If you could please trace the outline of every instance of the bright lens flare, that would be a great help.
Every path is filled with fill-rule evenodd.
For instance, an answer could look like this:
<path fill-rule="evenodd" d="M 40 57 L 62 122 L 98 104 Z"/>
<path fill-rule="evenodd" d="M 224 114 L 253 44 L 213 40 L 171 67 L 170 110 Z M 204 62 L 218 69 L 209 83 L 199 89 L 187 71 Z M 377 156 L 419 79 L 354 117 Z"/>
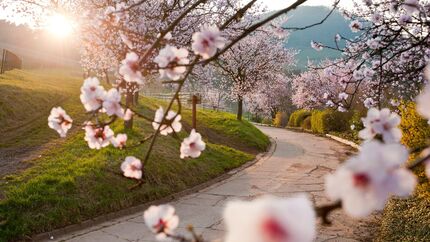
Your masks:
<path fill-rule="evenodd" d="M 47 30 L 52 34 L 58 37 L 63 38 L 68 36 L 73 32 L 74 28 L 74 24 L 70 19 L 63 15 L 58 14 L 50 16 L 47 23 Z"/>

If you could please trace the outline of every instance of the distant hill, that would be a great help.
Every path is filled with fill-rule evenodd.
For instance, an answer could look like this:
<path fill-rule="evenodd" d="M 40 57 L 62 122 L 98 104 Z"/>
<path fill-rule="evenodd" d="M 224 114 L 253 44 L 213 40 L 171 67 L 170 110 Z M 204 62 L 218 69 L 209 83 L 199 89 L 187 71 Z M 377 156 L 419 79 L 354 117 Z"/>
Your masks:
<path fill-rule="evenodd" d="M 290 36 L 286 45 L 287 47 L 296 49 L 301 51 L 298 55 L 298 68 L 305 69 L 309 58 L 311 60 L 318 62 L 327 58 L 332 59 L 340 57 L 340 52 L 335 51 L 333 50 L 325 49 L 319 52 L 310 47 L 310 43 L 312 40 L 333 46 L 334 44 L 334 38 L 337 33 L 348 38 L 353 38 L 355 35 L 351 31 L 349 27 L 350 22 L 341 15 L 339 11 L 335 11 L 323 24 L 313 27 L 309 29 L 291 32 Z M 330 9 L 322 6 L 302 6 L 288 14 L 288 20 L 284 26 L 287 27 L 301 27 L 316 23 L 322 19 L 329 13 Z"/>

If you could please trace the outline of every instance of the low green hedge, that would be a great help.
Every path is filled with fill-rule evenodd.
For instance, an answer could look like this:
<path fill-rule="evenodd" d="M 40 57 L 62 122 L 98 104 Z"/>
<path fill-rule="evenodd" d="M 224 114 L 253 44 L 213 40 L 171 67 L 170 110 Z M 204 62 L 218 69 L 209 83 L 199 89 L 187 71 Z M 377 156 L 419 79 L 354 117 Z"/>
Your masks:
<path fill-rule="evenodd" d="M 339 112 L 331 109 L 327 109 L 322 111 L 318 110 L 312 112 L 311 123 L 311 128 L 313 132 L 320 133 L 326 133 L 331 131 L 340 132 L 346 131 L 350 130 L 350 121 L 353 116 L 351 112 Z"/>
<path fill-rule="evenodd" d="M 288 125 L 288 126 L 293 127 L 301 127 L 301 126 L 303 122 L 307 117 L 311 116 L 311 112 L 307 110 L 301 109 L 292 113 L 289 120 Z"/>
<path fill-rule="evenodd" d="M 309 116 L 307 117 L 303 120 L 303 121 L 301 125 L 302 128 L 306 130 L 311 130 L 311 117 L 313 116 Z"/>
<path fill-rule="evenodd" d="M 277 127 L 286 127 L 284 126 L 288 125 L 289 118 L 288 113 L 284 112 L 277 112 L 275 117 L 273 121 L 273 125 Z"/>

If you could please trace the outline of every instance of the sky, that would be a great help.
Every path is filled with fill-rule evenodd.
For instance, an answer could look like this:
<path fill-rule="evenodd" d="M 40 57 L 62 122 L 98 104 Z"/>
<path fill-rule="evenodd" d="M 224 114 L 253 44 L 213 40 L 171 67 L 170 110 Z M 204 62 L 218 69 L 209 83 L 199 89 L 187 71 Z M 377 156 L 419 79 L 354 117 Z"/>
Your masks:
<path fill-rule="evenodd" d="M 297 0 L 261 0 L 262 2 L 268 6 L 269 10 L 274 10 L 281 9 L 287 7 L 296 1 Z M 320 6 L 322 5 L 327 6 L 332 6 L 334 2 L 334 0 L 309 0 L 303 5 Z M 343 7 L 347 8 L 352 7 L 353 0 L 341 0 L 340 2 L 340 6 Z"/>

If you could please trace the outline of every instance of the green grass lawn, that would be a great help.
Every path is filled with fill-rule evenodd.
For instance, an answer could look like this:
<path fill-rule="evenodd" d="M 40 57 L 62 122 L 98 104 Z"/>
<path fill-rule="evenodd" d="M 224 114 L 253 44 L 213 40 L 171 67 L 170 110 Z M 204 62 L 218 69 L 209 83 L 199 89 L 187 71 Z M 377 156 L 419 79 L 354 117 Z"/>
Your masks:
<path fill-rule="evenodd" d="M 266 149 L 269 144 L 269 139 L 249 123 L 236 121 L 234 115 L 225 113 L 202 110 L 198 112 L 198 128 L 207 143 L 207 148 L 199 159 L 179 160 L 180 141 L 169 137 L 160 137 L 146 167 L 147 183 L 134 191 L 127 188 L 135 183 L 121 176 L 119 167 L 125 156 L 132 155 L 142 159 L 149 144 L 123 150 L 109 147 L 99 151 L 90 150 L 83 138 L 83 132 L 76 130 L 62 142 L 44 150 L 41 157 L 28 161 L 32 167 L 18 173 L 4 177 L 0 189 L 4 195 L 0 203 L 0 241 L 11 240 L 80 222 L 90 218 L 160 198 L 198 184 L 220 175 L 253 159 L 255 153 Z M 28 123 L 28 135 L 33 136 L 32 130 L 39 130 L 36 140 L 40 139 L 47 140 L 51 139 L 55 142 L 59 138 L 50 138 L 57 134 L 48 128 L 46 119 L 55 100 L 69 112 L 75 120 L 81 109 L 78 94 L 82 79 L 78 77 L 69 78 L 67 73 L 52 73 L 37 71 L 15 71 L 1 77 L 0 89 L 14 90 L 15 94 L 31 100 L 32 104 L 38 110 L 31 110 L 32 114 L 16 114 L 23 123 Z M 147 123 L 137 118 L 133 131 L 124 131 L 120 121 L 110 127 L 116 132 L 126 132 L 129 137 L 129 146 L 153 132 L 152 127 Z M 160 102 L 142 97 L 138 109 L 152 116 Z M 36 141 L 22 141 L 20 131 L 16 130 L 11 133 L 13 144 L 2 144 L 8 147 L 20 147 L 21 143 L 35 145 Z M 18 104 L 2 97 L 2 110 L 16 106 L 29 108 L 23 102 Z M 184 110 L 183 121 L 186 130 L 190 130 L 190 110 Z M 14 126 L 6 112 L 1 121 L 2 126 Z M 41 94 L 36 98 L 27 98 L 32 95 L 31 90 L 47 94 L 48 98 Z M 27 88 L 23 83 L 36 77 L 40 78 Z M 59 80 L 68 83 L 62 87 L 55 82 L 57 75 Z M 10 84 L 6 78 L 14 80 L 19 88 Z M 181 132 L 178 136 L 185 137 L 187 133 Z M 27 122 L 33 117 L 36 122 Z M 26 94 L 21 94 L 19 90 L 24 90 Z"/>
<path fill-rule="evenodd" d="M 0 148 L 30 148 L 47 142 L 53 138 L 58 136 L 47 128 L 47 116 L 51 108 L 60 104 L 64 106 L 78 121 L 83 117 L 82 111 L 84 111 L 83 107 L 79 103 L 79 90 L 82 80 L 78 72 L 67 70 L 35 70 L 31 71 L 13 70 L 0 75 L 0 134 Z"/>

